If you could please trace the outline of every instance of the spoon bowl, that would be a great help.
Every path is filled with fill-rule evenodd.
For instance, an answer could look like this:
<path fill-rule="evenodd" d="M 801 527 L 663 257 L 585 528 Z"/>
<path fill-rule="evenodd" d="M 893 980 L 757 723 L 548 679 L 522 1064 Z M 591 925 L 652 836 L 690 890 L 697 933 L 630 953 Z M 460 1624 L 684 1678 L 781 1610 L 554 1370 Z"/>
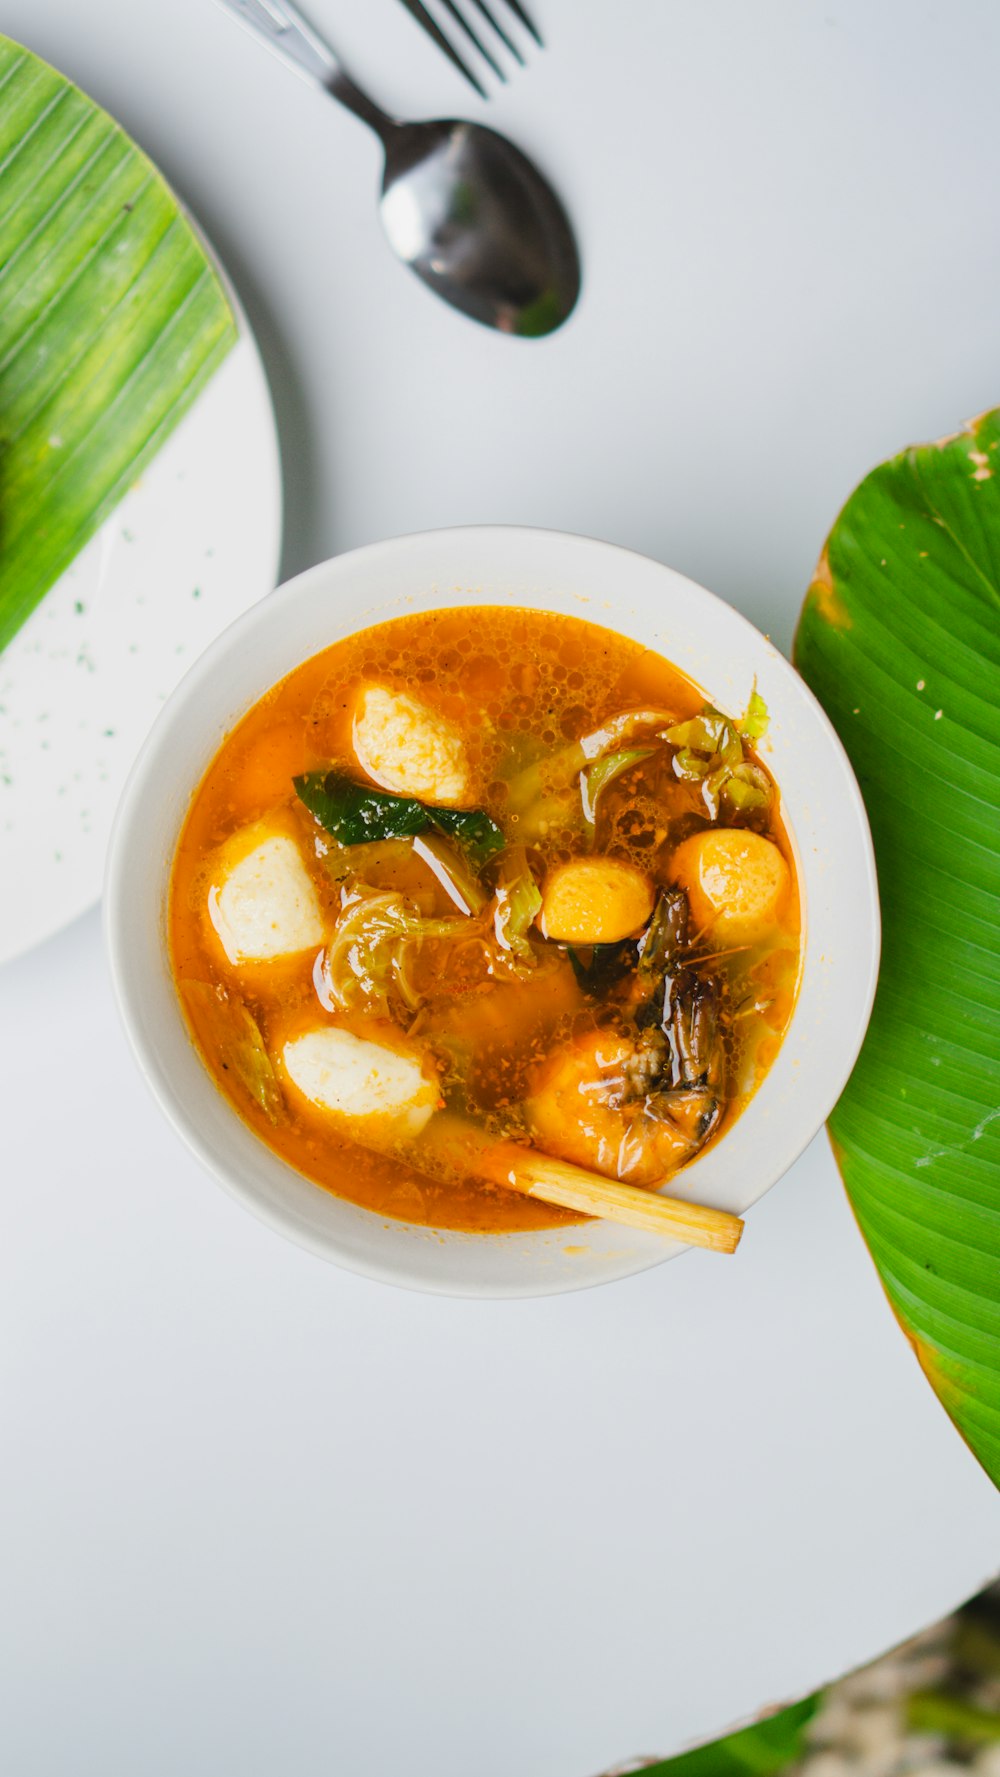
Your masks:
<path fill-rule="evenodd" d="M 558 197 L 531 161 L 507 139 L 487 127 L 460 120 L 445 120 L 431 123 L 401 124 L 385 132 L 386 160 L 380 209 L 383 225 L 393 251 L 437 294 L 470 317 L 506 333 L 536 338 L 556 330 L 568 317 L 577 302 L 581 280 L 579 259 L 570 225 Z"/>

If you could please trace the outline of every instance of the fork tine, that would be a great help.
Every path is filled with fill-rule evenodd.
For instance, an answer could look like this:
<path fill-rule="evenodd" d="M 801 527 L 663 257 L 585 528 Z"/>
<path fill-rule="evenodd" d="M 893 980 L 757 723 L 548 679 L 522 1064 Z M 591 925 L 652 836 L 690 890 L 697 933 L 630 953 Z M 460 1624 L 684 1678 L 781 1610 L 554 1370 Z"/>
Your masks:
<path fill-rule="evenodd" d="M 486 90 L 478 78 L 470 69 L 420 0 L 402 0 L 404 4 L 414 18 L 423 28 L 480 96 L 485 99 L 487 95 Z"/>
<path fill-rule="evenodd" d="M 506 0 L 508 7 L 526 28 L 540 48 L 544 48 L 544 42 L 536 26 L 519 0 Z"/>
<path fill-rule="evenodd" d="M 518 46 L 499 22 L 486 0 L 472 0 L 477 8 L 495 33 L 520 65 L 524 66 L 524 58 Z"/>
<path fill-rule="evenodd" d="M 442 4 L 455 22 L 466 34 L 500 80 L 505 82 L 507 77 L 500 64 L 465 17 L 454 0 L 442 0 Z"/>

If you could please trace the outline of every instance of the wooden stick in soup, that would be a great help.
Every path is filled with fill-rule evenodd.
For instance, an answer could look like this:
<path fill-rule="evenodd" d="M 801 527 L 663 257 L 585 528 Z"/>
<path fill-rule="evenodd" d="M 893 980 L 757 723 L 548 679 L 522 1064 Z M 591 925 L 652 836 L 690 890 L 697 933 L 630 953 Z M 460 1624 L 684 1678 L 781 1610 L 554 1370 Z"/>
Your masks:
<path fill-rule="evenodd" d="M 730 1254 L 736 1251 L 744 1228 L 743 1220 L 732 1214 L 657 1193 L 653 1190 L 612 1181 L 565 1162 L 514 1147 L 517 1156 L 503 1182 L 524 1194 L 577 1212 L 641 1228 L 703 1249 Z"/>
<path fill-rule="evenodd" d="M 492 1181 L 528 1196 L 589 1216 L 630 1225 L 700 1248 L 730 1254 L 736 1250 L 744 1229 L 743 1220 L 731 1213 L 660 1194 L 657 1190 L 625 1184 L 510 1141 L 494 1140 L 473 1125 L 445 1112 L 433 1117 L 422 1134 L 420 1146 L 448 1158 L 462 1159 L 468 1172 L 480 1172 Z"/>

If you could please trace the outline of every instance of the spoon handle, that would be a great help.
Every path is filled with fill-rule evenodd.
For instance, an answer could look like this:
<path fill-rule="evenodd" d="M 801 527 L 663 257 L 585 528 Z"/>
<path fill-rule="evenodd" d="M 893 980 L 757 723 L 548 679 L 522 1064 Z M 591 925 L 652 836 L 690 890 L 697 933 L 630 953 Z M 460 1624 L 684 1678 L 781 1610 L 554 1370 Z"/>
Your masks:
<path fill-rule="evenodd" d="M 336 55 L 311 27 L 291 0 L 216 0 L 220 5 L 269 48 L 275 56 L 312 84 L 336 98 L 384 139 L 394 126 L 394 121 L 348 76 Z"/>

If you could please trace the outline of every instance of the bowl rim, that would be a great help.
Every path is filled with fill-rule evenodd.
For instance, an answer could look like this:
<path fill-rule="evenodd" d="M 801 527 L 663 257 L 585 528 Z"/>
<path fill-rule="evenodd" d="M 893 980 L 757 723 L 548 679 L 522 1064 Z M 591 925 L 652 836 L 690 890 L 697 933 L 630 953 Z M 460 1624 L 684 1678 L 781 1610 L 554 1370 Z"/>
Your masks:
<path fill-rule="evenodd" d="M 852 1072 L 869 1022 L 878 982 L 881 928 L 875 855 L 864 801 L 846 752 L 827 714 L 794 666 L 743 614 L 719 596 L 656 558 L 602 539 L 545 527 L 510 524 L 480 524 L 433 528 L 377 541 L 313 564 L 240 614 L 196 660 L 162 707 L 131 768 L 117 810 L 107 852 L 103 920 L 106 950 L 115 1000 L 138 1069 L 161 1112 L 195 1158 L 228 1193 L 270 1227 L 328 1262 L 361 1275 L 427 1293 L 469 1298 L 522 1298 L 563 1293 L 641 1273 L 688 1249 L 671 1242 L 602 1276 L 552 1279 L 544 1286 L 515 1274 L 501 1283 L 421 1277 L 403 1265 L 343 1250 L 333 1237 L 297 1217 L 290 1205 L 264 1201 L 242 1179 L 236 1166 L 225 1163 L 172 1088 L 151 1049 L 140 1018 L 136 986 L 131 980 L 130 945 L 122 912 L 131 841 L 149 780 L 158 774 L 165 744 L 186 705 L 214 683 L 221 667 L 248 634 L 287 605 L 306 599 L 331 576 L 402 561 L 413 546 L 474 544 L 486 554 L 494 537 L 596 550 L 660 571 L 720 612 L 736 634 L 743 630 L 756 648 L 763 639 L 788 674 L 836 760 L 861 849 L 867 971 L 851 1032 L 838 1042 L 839 1065 L 824 1076 L 825 1091 L 816 1093 L 816 1109 L 792 1154 L 753 1197 L 750 1208 L 784 1175 L 820 1131 Z M 396 612 L 349 621 L 344 637 L 389 619 Z M 475 1234 L 457 1237 L 468 1243 L 502 1242 L 518 1236 Z M 580 617 L 617 630 L 613 617 L 581 610 Z M 250 1129 L 213 1083 L 214 1090 L 240 1128 Z M 240 710 L 244 715 L 267 689 L 266 684 Z M 360 1213 L 384 1224 L 389 1218 L 363 1208 Z M 190 1035 L 178 1000 L 177 1013 L 189 1043 Z M 189 809 L 193 787 L 187 786 L 182 807 Z M 285 668 L 268 683 L 278 683 L 291 668 Z M 754 1098 L 766 1091 L 770 1070 Z M 420 610 L 441 608 L 421 601 Z M 253 1141 L 273 1155 L 254 1133 Z"/>

